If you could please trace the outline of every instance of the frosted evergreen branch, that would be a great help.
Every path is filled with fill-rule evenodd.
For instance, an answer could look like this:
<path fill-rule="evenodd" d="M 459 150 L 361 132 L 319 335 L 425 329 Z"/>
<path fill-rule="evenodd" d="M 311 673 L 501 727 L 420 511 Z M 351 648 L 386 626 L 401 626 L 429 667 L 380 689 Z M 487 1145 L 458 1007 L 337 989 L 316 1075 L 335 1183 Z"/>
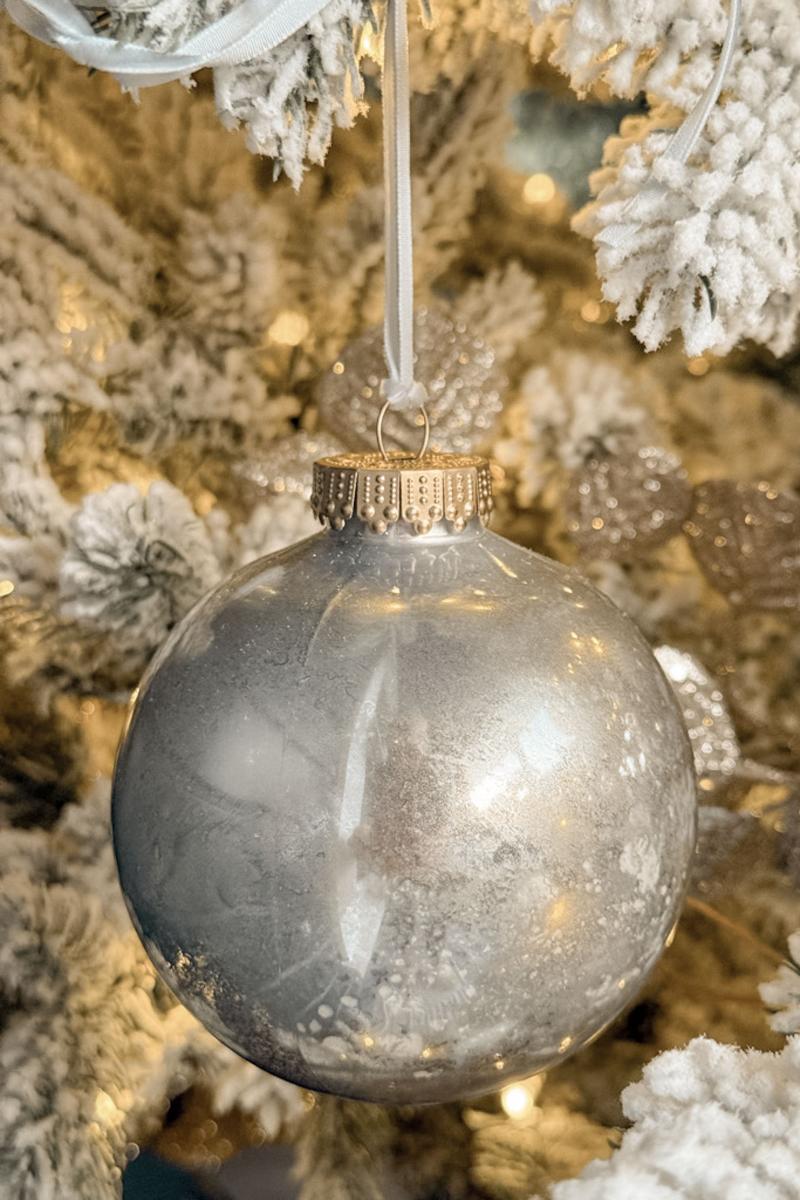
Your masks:
<path fill-rule="evenodd" d="M 680 329 L 689 356 L 712 350 L 723 354 L 745 339 L 756 340 L 781 355 L 796 341 L 800 298 L 800 248 L 798 243 L 800 163 L 800 16 L 792 0 L 745 3 L 741 37 L 722 95 L 688 165 L 661 158 L 680 114 L 688 111 L 711 79 L 728 12 L 722 3 L 639 0 L 631 7 L 595 0 L 535 0 L 532 12 L 538 25 L 532 46 L 562 68 L 578 91 L 602 81 L 622 96 L 648 91 L 650 115 L 624 121 L 620 137 L 608 141 L 604 165 L 591 180 L 596 199 L 575 219 L 575 228 L 596 241 L 598 266 L 607 299 L 616 305 L 620 320 L 635 319 L 634 331 L 647 349 L 653 350 Z M 634 225 L 626 204 L 646 186 L 651 171 L 661 186 L 642 195 Z M 623 245 L 603 242 L 610 228 L 628 232 Z"/>

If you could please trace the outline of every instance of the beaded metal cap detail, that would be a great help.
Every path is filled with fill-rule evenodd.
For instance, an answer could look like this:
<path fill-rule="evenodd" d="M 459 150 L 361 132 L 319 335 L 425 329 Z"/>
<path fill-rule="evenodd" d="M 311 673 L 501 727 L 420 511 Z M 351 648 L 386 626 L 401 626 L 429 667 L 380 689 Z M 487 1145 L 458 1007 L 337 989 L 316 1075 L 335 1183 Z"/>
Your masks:
<path fill-rule="evenodd" d="M 391 453 L 385 460 L 380 454 L 348 454 L 323 458 L 314 465 L 311 505 L 316 518 L 339 531 L 351 520 L 358 520 L 377 533 L 385 533 L 398 525 L 420 535 L 428 533 L 441 521 L 450 532 L 461 532 L 475 516 L 487 525 L 493 508 L 490 467 L 487 460 L 479 456 L 430 453 L 421 458 L 400 451 Z"/>

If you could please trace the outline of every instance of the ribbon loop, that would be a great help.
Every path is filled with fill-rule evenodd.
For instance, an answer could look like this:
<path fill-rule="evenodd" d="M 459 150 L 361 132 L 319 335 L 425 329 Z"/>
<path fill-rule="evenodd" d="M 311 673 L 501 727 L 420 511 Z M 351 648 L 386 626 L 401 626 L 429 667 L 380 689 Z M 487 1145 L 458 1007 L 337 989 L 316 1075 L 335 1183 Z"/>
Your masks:
<path fill-rule="evenodd" d="M 419 448 L 413 460 L 419 462 L 427 453 L 430 437 L 430 421 L 425 405 L 419 405 L 419 423 L 423 429 L 423 437 Z M 383 426 L 386 415 L 390 407 L 388 399 L 383 405 L 379 413 L 376 426 L 376 438 L 380 454 L 387 463 L 391 460 L 391 455 L 386 449 L 383 434 Z"/>
<path fill-rule="evenodd" d="M 741 22 L 741 0 L 730 0 L 728 24 L 719 59 L 712 78 L 704 92 L 673 135 L 660 159 L 686 163 L 694 150 L 713 109 L 718 100 L 738 42 Z M 605 246 L 627 252 L 634 250 L 641 221 L 642 200 L 662 194 L 667 190 L 651 171 L 646 183 L 623 207 L 618 218 L 599 233 L 595 240 Z"/>
<path fill-rule="evenodd" d="M 274 49 L 321 12 L 331 0 L 245 0 L 188 38 L 173 51 L 120 42 L 96 34 L 86 17 L 70 0 L 5 0 L 5 7 L 11 19 L 33 37 L 62 50 L 80 64 L 111 73 L 125 90 L 153 86 L 187 77 L 202 68 L 241 64 L 257 58 Z"/>

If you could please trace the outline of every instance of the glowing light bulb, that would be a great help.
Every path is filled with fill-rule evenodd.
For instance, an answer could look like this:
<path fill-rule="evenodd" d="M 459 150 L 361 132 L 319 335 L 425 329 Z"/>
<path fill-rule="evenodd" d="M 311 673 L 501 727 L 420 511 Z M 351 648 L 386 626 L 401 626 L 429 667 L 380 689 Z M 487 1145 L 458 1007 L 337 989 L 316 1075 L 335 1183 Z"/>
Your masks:
<path fill-rule="evenodd" d="M 535 173 L 528 178 L 523 189 L 523 197 L 526 203 L 533 205 L 540 205 L 545 204 L 553 200 L 556 194 L 556 185 L 551 176 L 543 173 Z"/>
<path fill-rule="evenodd" d="M 522 1119 L 533 1111 L 535 1104 L 533 1097 L 529 1090 L 524 1085 L 513 1085 L 501 1090 L 501 1104 L 507 1115 L 516 1120 Z"/>
<path fill-rule="evenodd" d="M 299 345 L 305 338 L 309 332 L 310 324 L 304 314 L 291 310 L 284 310 L 278 314 L 268 329 L 268 339 L 277 344 L 292 347 Z"/>
<path fill-rule="evenodd" d="M 536 1102 L 541 1092 L 545 1079 L 545 1075 L 541 1074 L 503 1088 L 500 1094 L 500 1102 L 504 1112 L 513 1120 L 520 1121 L 530 1118 L 536 1108 Z"/>

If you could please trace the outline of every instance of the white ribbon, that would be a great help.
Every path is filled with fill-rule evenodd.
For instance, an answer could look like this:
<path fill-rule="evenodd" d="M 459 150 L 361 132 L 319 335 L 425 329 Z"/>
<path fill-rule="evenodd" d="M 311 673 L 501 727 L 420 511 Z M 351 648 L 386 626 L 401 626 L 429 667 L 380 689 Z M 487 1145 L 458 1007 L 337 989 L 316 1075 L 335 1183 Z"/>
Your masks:
<path fill-rule="evenodd" d="M 738 42 L 741 22 L 741 0 L 730 0 L 728 24 L 717 67 L 707 88 L 670 140 L 660 159 L 686 163 L 691 155 L 718 100 Z M 640 211 L 644 199 L 664 193 L 667 188 L 651 173 L 643 188 L 626 203 L 617 221 L 600 232 L 595 240 L 606 246 L 626 250 L 635 248 L 641 216 Z"/>
<path fill-rule="evenodd" d="M 5 0 L 6 11 L 14 22 L 35 38 L 62 50 L 80 64 L 111 73 L 125 90 L 153 86 L 188 76 L 202 68 L 238 64 L 258 58 L 278 46 L 320 12 L 331 0 L 245 0 L 217 20 L 191 36 L 176 49 L 170 51 L 116 41 L 96 34 L 83 14 L 68 0 Z"/>
<path fill-rule="evenodd" d="M 391 408 L 423 407 L 427 399 L 425 387 L 414 379 L 413 244 L 410 154 L 410 96 L 406 0 L 387 0 L 383 76 L 383 116 L 385 215 L 385 290 L 384 345 L 388 376 L 382 385 L 382 393 Z"/>

